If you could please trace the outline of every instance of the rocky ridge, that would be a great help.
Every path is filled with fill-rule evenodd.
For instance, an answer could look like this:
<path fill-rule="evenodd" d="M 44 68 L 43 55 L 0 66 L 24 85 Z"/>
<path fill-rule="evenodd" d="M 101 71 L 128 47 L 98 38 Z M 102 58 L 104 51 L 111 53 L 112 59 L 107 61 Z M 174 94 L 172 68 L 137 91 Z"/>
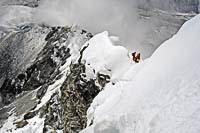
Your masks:
<path fill-rule="evenodd" d="M 82 47 L 92 36 L 91 34 L 77 27 L 53 27 L 39 26 L 36 24 L 24 24 L 13 29 L 6 29 L 6 27 L 0 27 L 0 100 L 0 132 L 25 132 L 31 130 L 34 132 L 58 132 L 75 133 L 80 131 L 85 127 L 87 122 L 86 115 L 87 110 L 93 99 L 103 88 L 110 79 L 109 75 L 94 72 L 95 78 L 88 78 L 85 69 L 85 63 L 82 59 L 81 56 L 86 47 L 82 48 Z M 147 23 L 151 22 L 154 31 L 149 33 L 146 42 L 143 44 L 150 44 L 149 46 L 157 48 L 161 42 L 174 35 L 183 23 L 195 15 L 196 14 L 186 14 L 170 13 L 159 10 L 148 10 L 140 8 L 142 9 L 138 9 L 140 19 Z M 21 0 L 17 1 L 13 0 L 3 1 L 8 5 L 21 5 L 33 8 L 38 7 L 38 0 L 33 0 L 29 1 Z M 197 5 L 196 5 L 189 8 L 174 10 L 176 11 L 189 10 L 197 13 Z M 41 126 L 41 129 L 35 130 Z M 195 2 L 188 5 L 193 5 Z"/>
<path fill-rule="evenodd" d="M 92 34 L 80 29 L 77 27 L 53 27 L 44 39 L 46 42 L 43 48 L 37 56 L 34 62 L 26 69 L 13 78 L 6 79 L 0 89 L 4 106 L 0 109 L 1 113 L 1 127 L 4 128 L 3 124 L 9 116 L 17 117 L 19 122 L 12 121 L 14 127 L 7 130 L 19 130 L 21 124 L 26 127 L 29 123 L 28 120 L 37 116 L 41 119 L 44 118 L 44 125 L 43 132 L 52 131 L 57 131 L 57 130 L 71 133 L 80 131 L 85 128 L 87 123 L 86 114 L 89 107 L 93 99 L 105 85 L 109 80 L 109 76 L 102 74 L 98 74 L 96 79 L 88 79 L 85 70 L 84 60 L 82 62 L 82 54 L 87 47 L 83 47 L 81 51 L 73 49 L 73 47 L 81 47 L 86 41 L 92 37 Z M 78 44 L 80 46 L 74 46 Z"/>

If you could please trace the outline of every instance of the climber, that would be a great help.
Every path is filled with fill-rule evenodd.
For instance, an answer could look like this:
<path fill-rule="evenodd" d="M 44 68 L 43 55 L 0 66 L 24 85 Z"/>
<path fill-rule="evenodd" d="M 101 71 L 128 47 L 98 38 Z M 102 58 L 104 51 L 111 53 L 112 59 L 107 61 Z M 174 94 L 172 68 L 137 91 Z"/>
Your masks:
<path fill-rule="evenodd" d="M 139 63 L 140 59 L 140 53 L 137 54 L 137 56 L 135 51 L 133 54 L 132 52 L 132 58 L 134 62 Z"/>

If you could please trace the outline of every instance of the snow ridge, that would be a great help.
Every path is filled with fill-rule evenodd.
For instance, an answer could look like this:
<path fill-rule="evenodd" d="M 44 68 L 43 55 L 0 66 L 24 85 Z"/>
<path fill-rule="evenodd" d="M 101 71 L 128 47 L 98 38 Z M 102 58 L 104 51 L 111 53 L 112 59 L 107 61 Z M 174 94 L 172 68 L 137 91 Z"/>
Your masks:
<path fill-rule="evenodd" d="M 129 77 L 127 81 L 119 80 L 115 85 L 107 84 L 103 91 L 96 97 L 88 111 L 88 127 L 81 133 L 162 133 L 189 133 L 187 132 L 198 133 L 200 130 L 199 126 L 200 122 L 198 115 L 200 112 L 200 104 L 199 106 L 200 95 L 199 91 L 200 87 L 200 63 L 195 59 L 200 56 L 199 50 L 200 48 L 200 43 L 198 35 L 200 34 L 200 28 L 199 24 L 200 20 L 200 15 L 199 15 L 184 24 L 177 34 L 167 41 L 162 44 L 149 59 L 136 65 L 130 65 L 123 73 L 120 78 Z"/>

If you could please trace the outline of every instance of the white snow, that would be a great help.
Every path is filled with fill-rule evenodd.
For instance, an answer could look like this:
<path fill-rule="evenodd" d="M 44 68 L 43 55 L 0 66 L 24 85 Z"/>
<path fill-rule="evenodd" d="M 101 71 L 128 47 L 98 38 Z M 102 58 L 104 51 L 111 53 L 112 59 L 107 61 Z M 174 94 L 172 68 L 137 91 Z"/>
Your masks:
<path fill-rule="evenodd" d="M 52 85 L 48 86 L 47 92 L 45 94 L 42 98 L 41 101 L 41 103 L 36 106 L 35 110 L 39 110 L 42 107 L 50 100 L 51 96 L 57 92 L 60 92 L 60 89 L 66 79 L 70 68 L 69 67 L 71 63 L 71 62 L 75 62 L 80 55 L 79 56 L 79 51 L 81 47 L 81 45 L 84 40 L 84 39 L 77 35 L 75 37 L 69 38 L 70 43 L 69 46 L 67 42 L 65 42 L 61 44 L 57 44 L 60 45 L 60 48 L 64 46 L 65 47 L 70 49 L 70 54 L 71 56 L 69 57 L 64 65 L 60 66 L 59 71 L 61 72 L 60 74 L 62 75 L 60 79 L 55 81 Z M 52 56 L 52 57 L 57 64 L 59 64 L 59 60 L 54 58 L 54 56 Z M 74 27 L 71 29 L 75 28 L 77 27 Z M 55 42 L 55 44 L 57 43 L 59 42 Z"/>
<path fill-rule="evenodd" d="M 129 63 L 125 63 L 126 57 L 125 51 L 121 47 L 117 48 L 111 45 L 112 43 L 108 38 L 107 32 L 97 35 L 90 41 L 95 45 L 89 45 L 91 46 L 85 56 L 86 62 L 89 62 L 92 67 L 99 71 L 101 71 L 108 67 L 109 69 L 114 70 L 112 75 L 117 75 L 118 81 L 115 85 L 109 84 L 99 94 L 94 100 L 88 111 L 88 125 L 93 121 L 92 126 L 88 126 L 82 133 L 200 133 L 200 78 L 200 63 L 198 59 L 200 56 L 200 41 L 199 37 L 200 31 L 200 14 L 194 18 L 184 24 L 177 34 L 167 41 L 162 44 L 149 59 L 136 65 L 130 65 Z M 106 51 L 110 51 L 110 56 Z M 116 55 L 115 58 L 111 55 Z M 123 68 L 127 68 L 124 71 Z"/>
<path fill-rule="evenodd" d="M 43 133 L 44 123 L 44 119 L 42 118 L 37 117 L 39 116 L 35 116 L 34 118 L 27 120 L 28 124 L 22 128 L 16 128 L 15 123 L 16 122 L 20 121 L 20 118 L 16 117 L 15 117 L 14 113 L 13 115 L 9 117 L 7 121 L 3 126 L 4 127 L 0 128 L 0 133 Z"/>
<path fill-rule="evenodd" d="M 45 94 L 42 98 L 41 101 L 41 103 L 37 105 L 38 106 L 34 109 L 37 110 L 38 110 L 42 107 L 50 100 L 52 95 L 57 92 L 59 92 L 59 90 L 64 82 L 66 78 L 66 74 L 68 69 L 66 69 L 66 70 L 62 72 L 62 76 L 59 80 L 55 81 L 55 83 L 49 86 L 46 93 Z M 66 62 L 69 63 L 71 62 Z"/>
<path fill-rule="evenodd" d="M 80 36 L 80 32 L 82 31 L 77 31 L 75 35 L 69 38 L 68 38 L 70 43 L 68 46 L 68 42 L 63 42 L 62 44 L 58 44 L 58 46 L 63 47 L 63 46 L 70 49 L 70 52 L 71 56 L 67 59 L 65 64 L 61 66 L 59 66 L 59 60 L 55 60 L 59 68 L 58 68 L 61 73 L 61 78 L 57 80 L 51 85 L 49 85 L 45 94 L 42 98 L 41 101 L 34 110 L 35 111 L 39 110 L 42 107 L 51 99 L 52 95 L 56 93 L 57 91 L 61 96 L 60 91 L 60 89 L 67 77 L 67 75 L 69 72 L 69 67 L 71 63 L 72 62 L 76 63 L 76 62 L 80 55 L 79 53 L 81 46 L 85 41 L 83 36 Z M 0 133 L 14 132 L 15 133 L 41 133 L 43 132 L 44 124 L 44 119 L 37 116 L 29 120 L 28 121 L 29 124 L 22 128 L 18 129 L 16 129 L 16 127 L 14 124 L 14 122 L 19 121 L 22 119 L 22 116 L 20 116 L 16 117 L 14 113 L 12 116 L 9 116 L 8 120 L 5 122 L 2 128 L 0 128 Z M 58 130 L 56 130 L 57 133 L 61 133 L 64 131 Z M 72 29 L 75 29 L 77 27 L 72 27 Z M 55 59 L 53 55 L 51 59 Z M 55 42 L 55 46 L 57 42 Z M 40 88 L 39 86 L 38 90 Z"/>
<path fill-rule="evenodd" d="M 107 31 L 96 35 L 84 45 L 89 45 L 88 48 L 84 51 L 83 58 L 86 64 L 87 78 L 94 78 L 98 72 L 107 74 L 111 76 L 111 83 L 107 84 L 105 88 L 98 95 L 94 100 L 87 112 L 88 126 L 82 133 L 200 133 L 200 63 L 197 58 L 200 57 L 200 41 L 199 37 L 200 33 L 200 15 L 196 16 L 196 17 L 184 24 L 177 34 L 172 38 L 161 45 L 150 58 L 137 64 L 132 61 L 127 49 L 121 46 L 116 46 L 115 44 L 119 43 L 119 39 L 113 36 L 109 36 Z M 49 86 L 46 93 L 35 110 L 39 109 L 48 102 L 53 94 L 60 89 L 66 78 L 69 68 L 70 63 L 77 60 L 79 56 L 80 45 L 82 40 L 77 38 L 72 38 L 70 46 L 68 46 L 72 55 L 63 66 L 59 67 L 62 73 L 62 77 Z M 32 10 L 24 6 L 22 11 L 20 6 L 15 6 L 11 9 L 7 9 L 9 13 L 4 17 L 4 12 L 0 14 L 0 18 L 3 18 L 0 25 L 7 26 L 13 26 L 31 21 Z M 30 123 L 21 129 L 13 130 L 16 128 L 13 123 L 21 118 L 16 118 L 13 114 L 7 121 L 0 130 L 0 132 L 7 132 L 11 131 L 19 133 L 26 132 L 33 132 L 38 133 L 43 131 L 44 123 L 44 119 L 39 118 L 37 116 L 27 121 Z M 59 60 L 53 57 L 51 58 L 55 59 L 59 65 Z M 112 82 L 116 83 L 113 86 Z M 89 126 L 92 122 L 93 124 Z"/>
<path fill-rule="evenodd" d="M 108 33 L 106 30 L 105 32 L 95 35 L 92 39 L 87 42 L 86 45 L 90 44 L 89 45 L 88 48 L 84 51 L 83 55 L 83 59 L 86 60 L 86 68 L 94 69 L 97 72 L 109 74 L 111 76 L 111 80 L 114 81 L 121 79 L 121 75 L 133 64 L 135 64 L 136 63 L 132 62 L 130 56 L 129 58 L 128 50 L 125 48 L 121 46 L 116 46 L 111 42 L 116 42 L 118 39 L 115 37 L 109 37 Z"/>

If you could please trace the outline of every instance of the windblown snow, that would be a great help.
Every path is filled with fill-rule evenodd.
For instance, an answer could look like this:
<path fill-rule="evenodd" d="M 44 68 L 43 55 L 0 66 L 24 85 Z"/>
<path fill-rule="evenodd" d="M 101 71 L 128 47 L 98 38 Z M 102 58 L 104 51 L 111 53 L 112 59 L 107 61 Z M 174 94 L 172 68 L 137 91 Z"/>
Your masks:
<path fill-rule="evenodd" d="M 138 63 L 133 62 L 130 55 L 130 51 L 123 47 L 118 45 L 118 38 L 109 36 L 108 32 L 104 32 L 96 35 L 83 46 L 88 46 L 83 54 L 83 59 L 85 62 L 86 66 L 87 78 L 93 78 L 99 72 L 109 75 L 111 78 L 111 82 L 107 84 L 94 100 L 87 112 L 88 123 L 88 127 L 80 133 L 200 133 L 200 63 L 197 58 L 200 57 L 200 42 L 199 38 L 200 30 L 200 14 L 194 18 L 184 24 L 177 34 L 160 46 L 150 58 Z M 38 105 L 36 109 L 38 109 L 46 103 L 54 92 L 58 91 L 66 76 L 70 62 L 79 59 L 79 44 L 75 42 L 79 40 L 75 40 L 68 46 L 72 52 L 72 56 L 63 67 L 60 68 L 63 74 L 62 78 L 49 87 L 47 92 L 43 98 L 41 104 Z M 31 121 L 22 129 L 16 130 L 16 132 L 41 132 L 45 121 L 37 116 L 29 120 Z M 1 129 L 0 132 L 9 132 L 7 127 L 10 126 L 14 130 L 15 117 L 11 116 Z"/>
<path fill-rule="evenodd" d="M 105 73 L 111 75 L 111 79 L 113 82 L 118 80 L 121 79 L 121 75 L 129 68 L 131 64 L 136 64 L 132 62 L 130 56 L 129 58 L 128 50 L 125 48 L 121 46 L 117 46 L 113 45 L 112 41 L 114 37 L 112 37 L 110 38 L 107 31 L 104 32 L 99 34 L 98 34 L 89 41 L 89 42 L 85 44 L 90 46 L 85 50 L 84 54 L 83 52 L 83 57 L 86 61 L 86 64 L 87 68 L 93 68 L 96 72 Z M 117 41 L 116 39 L 115 37 L 115 41 Z"/>
<path fill-rule="evenodd" d="M 199 38 L 200 30 L 200 15 L 199 15 L 184 24 L 177 34 L 167 41 L 162 44 L 149 59 L 141 62 L 139 64 L 129 63 L 128 59 L 127 52 L 123 47 L 113 46 L 111 41 L 108 36 L 107 32 L 102 33 L 97 35 L 89 41 L 90 44 L 85 56 L 86 62 L 90 64 L 90 66 L 99 71 L 110 68 L 112 77 L 118 80 L 114 85 L 111 83 L 107 84 L 105 88 L 99 94 L 94 100 L 88 111 L 88 126 L 82 133 L 200 133 L 200 116 L 199 118 L 200 110 L 200 63 L 197 58 L 200 57 L 200 42 Z"/>

